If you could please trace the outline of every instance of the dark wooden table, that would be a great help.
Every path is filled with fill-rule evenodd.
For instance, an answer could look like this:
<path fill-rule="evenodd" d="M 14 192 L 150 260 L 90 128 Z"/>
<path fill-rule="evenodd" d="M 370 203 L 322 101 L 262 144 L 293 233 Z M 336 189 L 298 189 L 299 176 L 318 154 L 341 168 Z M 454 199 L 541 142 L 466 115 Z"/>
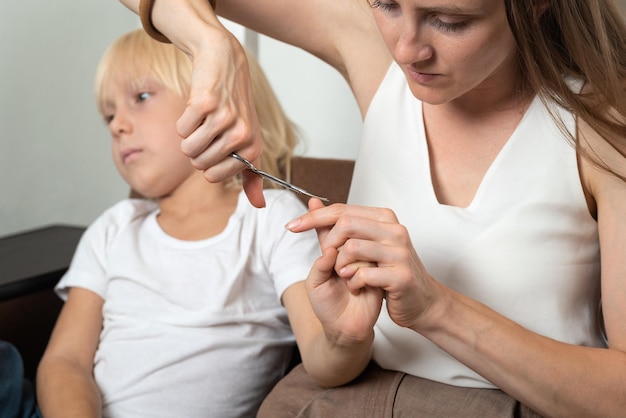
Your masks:
<path fill-rule="evenodd" d="M 67 225 L 52 225 L 11 235 L 0 238 L 0 301 L 7 300 L 43 290 L 52 288 L 68 268 L 79 240 L 85 229 L 84 227 Z"/>

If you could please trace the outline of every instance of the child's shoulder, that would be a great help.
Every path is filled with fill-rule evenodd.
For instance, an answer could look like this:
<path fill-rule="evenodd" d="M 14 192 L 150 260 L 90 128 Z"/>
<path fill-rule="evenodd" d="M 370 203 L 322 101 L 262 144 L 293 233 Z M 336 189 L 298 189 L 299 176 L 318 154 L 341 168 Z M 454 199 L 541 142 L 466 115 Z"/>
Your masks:
<path fill-rule="evenodd" d="M 130 199 L 125 199 L 104 210 L 87 228 L 81 239 L 77 253 L 102 253 L 126 231 L 136 222 L 141 222 L 145 219 L 158 208 L 157 203 L 148 200 Z"/>
<path fill-rule="evenodd" d="M 153 201 L 145 199 L 132 199 L 128 198 L 120 201 L 110 207 L 102 213 L 96 222 L 100 222 L 108 224 L 112 224 L 120 226 L 128 224 L 139 218 L 144 218 L 154 211 L 158 209 L 158 204 Z"/>

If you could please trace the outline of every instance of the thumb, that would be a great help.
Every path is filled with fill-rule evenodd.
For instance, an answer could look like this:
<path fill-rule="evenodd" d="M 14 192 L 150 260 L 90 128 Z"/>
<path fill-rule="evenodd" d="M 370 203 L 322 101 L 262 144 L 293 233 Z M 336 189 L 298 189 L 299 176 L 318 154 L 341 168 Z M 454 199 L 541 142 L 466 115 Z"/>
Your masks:
<path fill-rule="evenodd" d="M 312 290 L 322 285 L 330 279 L 334 273 L 334 268 L 338 253 L 336 249 L 332 248 L 329 248 L 322 251 L 322 255 L 315 261 L 306 280 L 307 287 Z"/>
<path fill-rule="evenodd" d="M 248 170 L 243 170 L 241 174 L 242 174 L 242 182 L 244 191 L 248 199 L 253 206 L 257 208 L 261 208 L 265 207 L 265 201 L 263 193 L 263 181 L 261 177 L 254 173 Z"/>
<path fill-rule="evenodd" d="M 315 198 L 311 198 L 310 200 L 309 198 L 308 205 L 309 211 L 312 211 L 325 207 L 324 203 L 319 199 Z"/>

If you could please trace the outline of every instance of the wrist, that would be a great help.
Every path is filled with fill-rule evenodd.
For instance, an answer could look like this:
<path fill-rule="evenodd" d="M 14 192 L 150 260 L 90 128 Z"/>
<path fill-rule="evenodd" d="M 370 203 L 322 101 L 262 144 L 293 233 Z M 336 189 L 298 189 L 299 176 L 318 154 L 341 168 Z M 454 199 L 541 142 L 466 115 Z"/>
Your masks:
<path fill-rule="evenodd" d="M 451 289 L 431 278 L 431 283 L 434 288 L 432 294 L 437 296 L 432 297 L 426 309 L 421 310 L 423 311 L 406 327 L 416 332 L 425 336 L 435 333 L 444 328 L 446 323 L 450 320 L 451 312 L 458 302 L 456 298 L 457 293 Z"/>
<path fill-rule="evenodd" d="M 171 40 L 166 36 L 154 25 L 153 18 L 153 11 L 156 1 L 157 0 L 139 0 L 138 14 L 143 28 L 148 35 L 159 42 L 171 43 Z M 207 0 L 216 16 L 217 0 Z"/>
<path fill-rule="evenodd" d="M 374 340 L 374 330 L 370 329 L 368 332 L 362 335 L 347 335 L 344 333 L 332 333 L 325 330 L 324 335 L 325 345 L 329 350 L 337 352 L 343 352 L 366 351 L 370 350 Z"/>

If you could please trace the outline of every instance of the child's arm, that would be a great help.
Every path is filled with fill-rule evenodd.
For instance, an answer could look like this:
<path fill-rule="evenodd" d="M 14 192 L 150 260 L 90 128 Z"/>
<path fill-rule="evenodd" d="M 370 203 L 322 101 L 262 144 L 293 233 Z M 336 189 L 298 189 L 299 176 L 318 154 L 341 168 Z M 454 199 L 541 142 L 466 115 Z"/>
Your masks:
<path fill-rule="evenodd" d="M 350 290 L 345 280 L 337 275 L 335 268 L 339 250 L 322 245 L 331 228 L 318 228 L 316 232 L 322 249 L 322 256 L 315 261 L 305 282 L 296 283 L 285 290 L 282 299 L 299 348 L 305 370 L 320 386 L 331 387 L 343 385 L 353 380 L 364 370 L 371 358 L 371 350 L 374 337 L 374 326 L 382 308 L 383 294 L 380 289 L 364 288 L 355 293 Z M 322 202 L 316 199 L 309 199 L 309 211 L 324 208 Z M 351 265 L 352 269 L 370 264 L 359 262 Z"/>
<path fill-rule="evenodd" d="M 283 302 L 287 310 L 290 323 L 297 341 L 305 371 L 320 385 L 326 387 L 334 387 L 348 383 L 358 376 L 366 367 L 371 357 L 371 347 L 374 337 L 371 319 L 364 318 L 362 338 L 348 341 L 343 339 L 340 334 L 333 331 L 325 331 L 311 306 L 307 292 L 305 282 L 299 282 L 287 288 L 283 294 Z M 321 258 L 316 264 L 323 262 Z M 335 306 L 329 306 L 331 310 Z M 312 271 L 318 267 L 314 266 Z M 378 315 L 377 311 L 374 320 Z"/>
<path fill-rule="evenodd" d="M 37 378 L 37 390 L 38 402 L 43 415 L 47 418 L 61 417 L 65 418 L 78 417 L 82 418 L 93 417 L 100 417 L 102 413 L 101 396 L 93 376 L 94 358 L 102 325 L 102 313 L 103 299 L 91 291 L 80 288 L 71 288 L 67 299 L 55 326 L 49 343 L 38 369 Z"/>

